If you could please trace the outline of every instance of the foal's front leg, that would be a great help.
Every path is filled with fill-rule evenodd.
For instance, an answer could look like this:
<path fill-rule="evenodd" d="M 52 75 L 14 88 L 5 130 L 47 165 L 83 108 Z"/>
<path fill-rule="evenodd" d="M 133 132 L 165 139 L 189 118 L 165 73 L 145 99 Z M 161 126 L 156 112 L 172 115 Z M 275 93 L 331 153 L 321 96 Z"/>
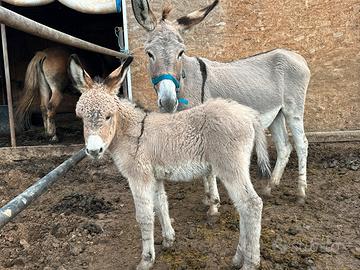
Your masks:
<path fill-rule="evenodd" d="M 135 205 L 136 213 L 136 219 L 140 226 L 142 239 L 142 257 L 140 262 L 137 267 L 137 270 L 146 270 L 151 268 L 155 260 L 154 237 L 154 204 L 153 200 L 155 193 L 155 179 L 146 179 L 142 180 L 136 179 L 129 179 L 129 183 L 133 196 Z"/>
<path fill-rule="evenodd" d="M 168 248 L 172 246 L 174 242 L 175 238 L 175 232 L 173 228 L 172 229 L 171 221 L 169 215 L 167 197 L 164 187 L 164 184 L 162 180 L 157 180 L 156 183 L 156 188 L 154 201 L 155 205 L 154 204 L 156 213 L 159 218 L 162 230 L 163 242 L 163 247 Z"/>

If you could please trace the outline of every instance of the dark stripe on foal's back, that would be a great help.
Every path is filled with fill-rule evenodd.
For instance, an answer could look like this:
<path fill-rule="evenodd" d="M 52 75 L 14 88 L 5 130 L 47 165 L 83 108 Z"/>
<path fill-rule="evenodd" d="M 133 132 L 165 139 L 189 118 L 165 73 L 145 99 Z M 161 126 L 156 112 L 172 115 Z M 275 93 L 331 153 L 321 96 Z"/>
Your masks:
<path fill-rule="evenodd" d="M 198 60 L 200 67 L 200 69 L 202 77 L 201 95 L 201 103 L 205 102 L 204 101 L 204 93 L 205 95 L 204 91 L 205 85 L 207 78 L 207 72 L 206 65 L 200 58 L 196 57 L 197 61 Z"/>
<path fill-rule="evenodd" d="M 148 115 L 148 112 L 145 112 L 145 115 L 141 122 L 141 129 L 140 134 L 137 140 L 137 143 L 136 156 L 139 148 L 140 140 L 144 132 L 145 120 Z"/>

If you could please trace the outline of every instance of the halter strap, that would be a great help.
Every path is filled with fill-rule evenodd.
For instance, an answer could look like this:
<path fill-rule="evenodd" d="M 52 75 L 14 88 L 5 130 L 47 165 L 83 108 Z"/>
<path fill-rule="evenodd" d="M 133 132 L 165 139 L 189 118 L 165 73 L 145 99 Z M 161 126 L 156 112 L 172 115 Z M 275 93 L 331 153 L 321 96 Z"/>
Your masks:
<path fill-rule="evenodd" d="M 161 82 L 163 80 L 168 79 L 166 80 L 171 80 L 175 85 L 176 89 L 179 89 L 180 87 L 180 83 L 173 75 L 169 74 L 162 74 L 156 77 L 152 78 L 152 82 L 154 86 Z"/>
<path fill-rule="evenodd" d="M 177 93 L 178 92 L 180 87 L 180 83 L 173 75 L 169 74 L 162 74 L 160 75 L 151 79 L 152 83 L 155 86 L 163 80 L 171 80 L 174 84 L 176 88 Z M 188 105 L 189 103 L 189 101 L 187 99 L 183 98 L 178 98 L 178 102 L 183 104 Z M 183 78 L 185 77 L 183 72 Z"/>

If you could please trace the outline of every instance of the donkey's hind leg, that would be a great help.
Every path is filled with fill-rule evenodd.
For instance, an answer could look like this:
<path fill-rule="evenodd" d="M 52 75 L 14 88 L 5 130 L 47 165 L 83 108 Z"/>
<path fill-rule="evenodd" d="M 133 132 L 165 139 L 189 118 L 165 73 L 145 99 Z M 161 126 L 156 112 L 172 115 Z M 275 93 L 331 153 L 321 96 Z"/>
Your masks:
<path fill-rule="evenodd" d="M 272 173 L 271 179 L 269 183 L 266 187 L 264 191 L 265 195 L 270 195 L 272 187 L 279 184 L 285 168 L 288 162 L 290 155 L 292 151 L 292 147 L 289 141 L 285 124 L 285 119 L 283 113 L 280 111 L 272 123 L 269 128 L 271 132 L 273 141 L 275 145 L 277 154 L 276 164 L 274 169 Z"/>
<path fill-rule="evenodd" d="M 233 258 L 233 262 L 234 266 L 244 269 L 257 269 L 260 263 L 260 244 L 261 222 L 262 209 L 263 205 L 261 198 L 257 194 L 252 185 L 250 178 L 248 166 L 249 162 L 244 161 L 240 164 L 240 168 L 235 173 L 225 172 L 225 177 L 219 174 L 221 180 L 240 215 L 240 238 L 235 255 Z"/>
<path fill-rule="evenodd" d="M 285 112 L 285 117 L 288 125 L 292 133 L 296 151 L 298 158 L 299 175 L 298 182 L 298 202 L 302 204 L 305 202 L 307 183 L 307 167 L 308 145 L 308 141 L 305 135 L 303 120 L 303 116 L 286 114 Z"/>
<path fill-rule="evenodd" d="M 157 180 L 155 187 L 155 193 L 154 204 L 155 212 L 159 218 L 162 230 L 163 241 L 163 245 L 166 249 L 172 246 L 174 242 L 175 238 L 175 232 L 171 224 L 171 221 L 169 216 L 167 196 L 164 187 L 163 181 L 161 180 Z"/>
<path fill-rule="evenodd" d="M 55 120 L 56 111 L 63 97 L 61 91 L 57 89 L 59 88 L 53 88 L 51 97 L 49 103 L 47 107 L 47 114 L 48 118 L 47 119 L 48 121 L 47 132 L 51 142 L 57 142 L 58 138 L 56 133 L 56 129 Z"/>
<path fill-rule="evenodd" d="M 203 178 L 205 194 L 205 197 L 203 201 L 204 203 L 205 204 L 209 206 L 208 215 L 210 216 L 214 216 L 219 215 L 219 213 L 218 209 L 220 206 L 220 199 L 217 186 L 216 176 L 212 173 L 209 174 L 209 175 Z"/>

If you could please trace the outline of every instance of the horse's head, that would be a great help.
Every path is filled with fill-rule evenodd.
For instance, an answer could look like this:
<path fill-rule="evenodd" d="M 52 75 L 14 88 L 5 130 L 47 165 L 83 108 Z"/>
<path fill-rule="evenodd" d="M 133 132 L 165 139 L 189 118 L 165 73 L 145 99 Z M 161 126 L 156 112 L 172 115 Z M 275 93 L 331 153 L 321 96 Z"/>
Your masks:
<path fill-rule="evenodd" d="M 158 105 L 161 111 L 166 112 L 172 112 L 176 111 L 179 102 L 187 102 L 180 98 L 180 90 L 182 86 L 183 72 L 182 58 L 185 51 L 185 45 L 180 33 L 186 30 L 201 22 L 216 5 L 218 4 L 219 0 L 215 0 L 212 4 L 202 9 L 193 12 L 174 21 L 170 21 L 167 19 L 171 9 L 167 6 L 162 13 L 162 17 L 158 22 L 151 10 L 147 0 L 132 0 L 132 4 L 135 17 L 140 25 L 144 27 L 149 32 L 148 37 L 144 47 L 145 51 L 149 58 L 149 72 L 156 92 L 158 97 Z"/>
<path fill-rule="evenodd" d="M 122 83 L 126 75 L 129 66 L 132 61 L 132 57 L 130 57 L 118 68 L 113 71 L 106 79 L 101 82 L 93 81 L 86 71 L 83 68 L 76 54 L 70 57 L 68 68 L 70 77 L 75 87 L 82 93 L 76 106 L 76 113 L 78 117 L 82 118 L 84 129 L 84 135 L 86 147 L 86 153 L 94 158 L 100 158 L 108 147 L 114 137 L 116 131 L 118 114 L 117 115 L 119 101 L 117 94 Z"/>

